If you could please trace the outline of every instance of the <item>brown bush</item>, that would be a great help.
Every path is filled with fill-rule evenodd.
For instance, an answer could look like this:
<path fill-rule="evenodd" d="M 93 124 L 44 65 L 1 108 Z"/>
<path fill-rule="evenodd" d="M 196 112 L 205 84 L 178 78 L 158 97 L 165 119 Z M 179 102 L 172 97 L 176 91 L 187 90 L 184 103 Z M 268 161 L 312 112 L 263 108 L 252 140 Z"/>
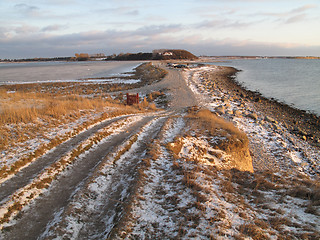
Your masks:
<path fill-rule="evenodd" d="M 265 234 L 257 225 L 248 223 L 250 224 L 244 224 L 239 227 L 239 231 L 243 234 L 247 236 L 250 236 L 252 239 L 257 240 L 269 239 L 268 235 Z"/>

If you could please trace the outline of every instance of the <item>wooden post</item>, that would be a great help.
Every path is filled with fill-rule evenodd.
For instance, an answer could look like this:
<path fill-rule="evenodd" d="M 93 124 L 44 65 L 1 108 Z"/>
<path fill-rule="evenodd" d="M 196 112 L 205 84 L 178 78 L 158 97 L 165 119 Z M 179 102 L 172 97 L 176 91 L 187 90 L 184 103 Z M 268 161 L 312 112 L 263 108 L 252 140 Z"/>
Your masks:
<path fill-rule="evenodd" d="M 127 97 L 127 105 L 139 104 L 139 93 L 138 93 L 135 95 L 127 93 L 126 95 Z"/>

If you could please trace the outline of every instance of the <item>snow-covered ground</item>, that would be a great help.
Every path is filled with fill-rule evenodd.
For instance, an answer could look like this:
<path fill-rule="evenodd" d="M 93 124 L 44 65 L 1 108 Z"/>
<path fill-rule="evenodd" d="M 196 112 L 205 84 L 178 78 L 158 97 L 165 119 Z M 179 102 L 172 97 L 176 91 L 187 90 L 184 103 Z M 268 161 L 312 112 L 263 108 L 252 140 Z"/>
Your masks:
<path fill-rule="evenodd" d="M 233 122 L 236 126 L 247 134 L 251 143 L 251 150 L 253 154 L 254 162 L 254 167 L 262 169 L 266 168 L 274 171 L 279 170 L 289 170 L 296 169 L 301 172 L 308 174 L 320 174 L 320 152 L 319 148 L 312 146 L 307 142 L 302 139 L 297 137 L 290 133 L 284 125 L 273 120 L 256 111 L 254 105 L 248 102 L 243 103 L 242 101 L 236 100 L 229 97 L 227 92 L 215 92 L 213 85 L 209 85 L 202 76 L 205 71 L 210 72 L 214 71 L 218 68 L 215 66 L 189 70 L 184 73 L 189 86 L 198 98 L 201 105 L 219 114 L 228 120 Z M 223 113 L 216 110 L 222 107 Z M 252 117 L 252 112 L 257 116 Z"/>
<path fill-rule="evenodd" d="M 29 182 L 2 200 L 0 209 L 1 229 L 0 237 L 10 239 L 13 235 L 17 240 L 32 236 L 39 239 L 235 239 L 320 239 L 320 219 L 319 215 L 320 189 L 318 180 L 314 178 L 319 170 L 319 150 L 291 134 L 280 123 L 276 123 L 255 111 L 254 106 L 228 98 L 228 93 L 216 91 L 202 79 L 202 72 L 207 71 L 215 71 L 216 67 L 204 67 L 187 70 L 182 73 L 186 84 L 179 86 L 179 91 L 189 87 L 202 107 L 208 108 L 232 122 L 249 136 L 254 172 L 230 169 L 231 155 L 216 146 L 217 136 L 191 122 L 185 109 L 176 107 L 170 110 L 153 113 L 145 113 L 108 119 L 106 125 L 97 124 L 98 128 L 62 154 L 59 158 L 36 175 L 31 177 Z M 256 120 L 249 116 L 256 113 Z M 76 182 L 77 174 L 82 176 Z M 219 111 L 220 106 L 224 106 L 223 111 Z M 173 87 L 175 82 L 172 78 Z"/>

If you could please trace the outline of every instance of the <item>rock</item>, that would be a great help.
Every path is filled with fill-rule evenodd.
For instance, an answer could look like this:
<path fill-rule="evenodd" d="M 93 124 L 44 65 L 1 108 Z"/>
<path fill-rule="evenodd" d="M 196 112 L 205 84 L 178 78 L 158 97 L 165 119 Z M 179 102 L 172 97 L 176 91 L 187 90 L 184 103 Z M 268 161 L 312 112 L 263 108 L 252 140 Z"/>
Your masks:
<path fill-rule="evenodd" d="M 224 115 L 225 114 L 225 110 L 221 110 L 223 109 L 215 111 L 220 115 Z"/>
<path fill-rule="evenodd" d="M 253 100 L 256 102 L 261 102 L 261 99 L 258 97 Z"/>
<path fill-rule="evenodd" d="M 241 93 L 240 96 L 242 98 L 246 98 L 247 96 L 245 94 Z"/>
<path fill-rule="evenodd" d="M 251 113 L 246 116 L 253 119 L 253 120 L 257 120 L 258 118 L 257 114 L 253 113 Z"/>
<path fill-rule="evenodd" d="M 274 119 L 268 116 L 266 116 L 264 120 L 271 123 L 274 123 L 276 121 Z"/>
<path fill-rule="evenodd" d="M 234 115 L 234 114 L 233 110 L 228 110 L 226 113 L 230 115 Z"/>
<path fill-rule="evenodd" d="M 278 125 L 274 123 L 275 124 L 272 124 L 273 129 L 276 130 L 281 130 L 281 129 Z"/>
<path fill-rule="evenodd" d="M 300 132 L 302 130 L 300 128 L 295 126 L 294 129 L 295 132 Z"/>
<path fill-rule="evenodd" d="M 223 106 L 219 106 L 215 108 L 216 112 L 220 114 L 221 115 L 225 114 L 225 107 Z"/>
<path fill-rule="evenodd" d="M 232 113 L 237 117 L 242 117 L 242 115 L 241 111 L 237 110 L 236 110 Z"/>

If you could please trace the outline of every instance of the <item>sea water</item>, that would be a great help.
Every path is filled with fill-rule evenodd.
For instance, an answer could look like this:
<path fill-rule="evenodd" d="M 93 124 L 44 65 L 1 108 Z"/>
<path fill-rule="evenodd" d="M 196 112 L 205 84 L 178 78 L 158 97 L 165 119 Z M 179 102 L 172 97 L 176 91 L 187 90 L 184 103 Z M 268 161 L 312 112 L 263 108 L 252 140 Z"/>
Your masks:
<path fill-rule="evenodd" d="M 94 61 L 86 61 L 84 62 L 34 62 L 12 63 L 0 63 L 0 84 L 30 83 L 53 82 L 58 82 L 73 81 L 88 78 L 96 78 L 117 76 L 123 73 L 132 71 L 136 67 L 142 63 L 138 62 Z"/>
<path fill-rule="evenodd" d="M 232 66 L 241 71 L 237 75 L 236 80 L 248 89 L 251 90 L 260 92 L 263 96 L 276 99 L 287 104 L 300 109 L 312 112 L 320 116 L 320 60 L 312 59 L 285 59 L 279 58 L 277 59 L 250 59 L 228 60 L 224 62 L 216 62 L 211 64 L 225 66 Z"/>

